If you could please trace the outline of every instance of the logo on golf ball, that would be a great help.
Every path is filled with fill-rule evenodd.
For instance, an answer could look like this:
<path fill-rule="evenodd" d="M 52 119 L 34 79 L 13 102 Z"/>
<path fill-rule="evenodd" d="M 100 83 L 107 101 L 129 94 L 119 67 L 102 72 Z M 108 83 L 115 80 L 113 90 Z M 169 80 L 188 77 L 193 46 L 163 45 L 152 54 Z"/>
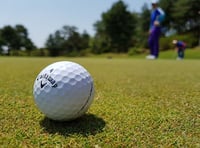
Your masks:
<path fill-rule="evenodd" d="M 51 77 L 50 75 L 51 74 L 46 73 L 39 75 L 37 79 L 37 81 L 42 80 L 40 82 L 40 86 L 41 88 L 45 87 L 48 83 L 52 86 L 50 87 L 56 88 L 57 86 L 56 80 Z M 54 70 L 52 68 L 50 71 L 50 73 Z"/>

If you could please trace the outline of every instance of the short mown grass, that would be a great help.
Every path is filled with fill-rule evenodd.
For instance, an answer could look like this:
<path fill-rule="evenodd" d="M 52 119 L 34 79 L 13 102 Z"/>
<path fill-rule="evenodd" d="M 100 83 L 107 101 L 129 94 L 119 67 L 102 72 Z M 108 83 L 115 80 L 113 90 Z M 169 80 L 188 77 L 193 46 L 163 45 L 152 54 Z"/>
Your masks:
<path fill-rule="evenodd" d="M 193 49 L 187 48 L 186 47 L 185 54 L 185 59 L 200 59 L 200 47 L 197 47 Z M 160 54 L 160 58 L 165 59 L 176 59 L 177 55 L 177 54 L 176 50 L 169 50 L 167 51 L 161 52 Z"/>
<path fill-rule="evenodd" d="M 0 147 L 103 147 L 196 147 L 200 147 L 200 61 L 196 60 L 185 60 L 181 61 L 160 59 L 153 61 L 148 61 L 143 59 L 121 58 L 113 58 L 111 59 L 103 58 L 17 58 L 0 57 L 0 105 Z M 89 110 L 85 115 L 78 119 L 70 122 L 56 122 L 48 119 L 38 110 L 34 102 L 32 91 L 34 81 L 38 73 L 46 66 L 56 61 L 67 60 L 76 62 L 84 66 L 91 74 L 94 80 L 96 93 L 94 101 Z"/>

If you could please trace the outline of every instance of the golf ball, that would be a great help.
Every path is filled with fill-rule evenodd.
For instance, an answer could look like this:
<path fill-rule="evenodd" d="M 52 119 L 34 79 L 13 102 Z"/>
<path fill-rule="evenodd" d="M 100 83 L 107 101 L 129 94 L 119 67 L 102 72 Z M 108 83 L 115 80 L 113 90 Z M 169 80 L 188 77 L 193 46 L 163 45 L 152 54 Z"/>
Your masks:
<path fill-rule="evenodd" d="M 44 114 L 49 118 L 55 120 L 61 120 L 65 121 L 74 119 L 79 117 L 83 115 L 87 111 L 91 104 L 93 100 L 94 96 L 94 86 L 92 77 L 86 69 L 80 65 L 76 63 L 67 61 L 61 61 L 52 64 L 44 68 L 38 75 L 35 80 L 33 88 L 33 93 L 36 104 L 40 111 Z"/>

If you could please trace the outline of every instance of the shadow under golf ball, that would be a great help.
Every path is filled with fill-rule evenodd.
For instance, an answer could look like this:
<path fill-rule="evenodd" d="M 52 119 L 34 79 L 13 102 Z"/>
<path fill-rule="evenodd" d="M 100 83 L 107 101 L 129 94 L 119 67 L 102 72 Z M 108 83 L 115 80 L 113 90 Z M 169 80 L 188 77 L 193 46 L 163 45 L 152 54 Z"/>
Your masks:
<path fill-rule="evenodd" d="M 94 135 L 103 131 L 103 127 L 104 128 L 106 123 L 105 122 L 103 119 L 92 114 L 86 114 L 74 120 L 70 121 L 63 121 L 65 122 L 55 121 L 50 119 L 46 117 L 45 117 L 40 121 L 40 125 L 43 129 L 44 131 L 49 133 L 50 134 L 59 134 L 64 136 L 68 136 L 74 134 L 80 134 L 84 136 Z"/>

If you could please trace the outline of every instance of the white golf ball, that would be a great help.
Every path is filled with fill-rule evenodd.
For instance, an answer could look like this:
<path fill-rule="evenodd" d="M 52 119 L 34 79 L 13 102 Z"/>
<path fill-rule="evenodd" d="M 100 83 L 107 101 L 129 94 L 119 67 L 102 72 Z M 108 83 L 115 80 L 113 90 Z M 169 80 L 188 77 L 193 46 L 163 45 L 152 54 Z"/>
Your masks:
<path fill-rule="evenodd" d="M 87 111 L 91 104 L 93 100 L 94 96 L 94 89 L 93 80 L 91 76 L 85 68 L 78 64 L 73 62 L 65 61 L 60 61 L 62 62 L 57 62 L 50 65 L 43 69 L 36 78 L 34 84 L 33 93 L 36 104 L 40 111 L 44 114 L 49 118 L 55 120 L 71 120 L 81 116 Z"/>

